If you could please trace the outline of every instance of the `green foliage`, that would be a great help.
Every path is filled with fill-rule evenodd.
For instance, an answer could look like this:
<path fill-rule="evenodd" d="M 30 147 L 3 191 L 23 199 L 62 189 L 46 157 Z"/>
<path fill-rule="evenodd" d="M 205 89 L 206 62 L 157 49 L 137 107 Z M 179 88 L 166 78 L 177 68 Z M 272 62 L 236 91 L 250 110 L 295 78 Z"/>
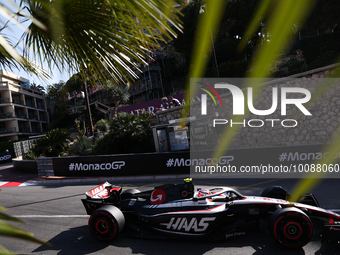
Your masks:
<path fill-rule="evenodd" d="M 218 67 L 219 69 L 220 77 L 244 77 L 247 70 L 248 64 L 248 62 L 244 60 L 237 60 L 235 61 L 225 62 L 220 64 Z"/>
<path fill-rule="evenodd" d="M 232 1 L 228 1 L 227 5 L 225 9 L 223 17 L 219 28 L 219 32 L 217 36 L 217 40 L 223 40 L 227 37 L 228 38 L 235 38 L 235 36 L 244 36 L 245 32 L 251 21 L 252 16 L 253 17 L 259 3 L 259 0 L 234 0 Z M 254 38 L 258 38 L 258 33 L 254 33 Z M 249 43 L 253 42 L 252 38 L 248 38 Z M 261 32 L 260 28 L 257 32 Z"/>
<path fill-rule="evenodd" d="M 150 152 L 154 150 L 153 138 L 152 133 L 152 129 L 150 124 L 152 120 L 153 115 L 148 112 L 144 112 L 137 115 L 133 115 L 125 113 L 120 113 L 117 117 L 112 120 L 111 128 L 111 132 L 117 135 L 115 137 L 115 141 L 119 146 L 119 153 L 131 153 L 146 152 Z"/>
<path fill-rule="evenodd" d="M 110 103 L 115 107 L 115 115 L 117 114 L 117 110 L 120 104 L 122 103 L 124 104 L 128 102 L 130 97 L 130 95 L 129 93 L 124 87 L 115 85 L 112 83 L 110 83 L 106 85 L 108 86 L 106 93 L 106 100 Z"/>
<path fill-rule="evenodd" d="M 110 114 L 108 113 L 110 112 L 105 113 L 99 110 L 98 109 L 95 105 L 96 104 L 91 104 L 90 107 L 91 112 L 92 122 L 95 123 L 100 120 L 107 117 L 107 114 Z M 86 124 L 88 124 L 87 122 L 86 120 Z"/>
<path fill-rule="evenodd" d="M 96 128 L 100 130 L 100 131 L 105 133 L 109 130 L 110 126 L 110 121 L 109 121 L 106 119 L 102 119 L 96 122 Z"/>
<path fill-rule="evenodd" d="M 295 71 L 299 72 L 301 69 L 304 63 L 304 61 L 301 61 L 295 58 L 290 58 L 292 59 L 289 59 L 285 65 L 287 68 L 288 66 L 288 71 L 290 72 Z"/>
<path fill-rule="evenodd" d="M 309 69 L 321 67 L 332 64 L 338 62 L 339 62 L 339 54 L 340 52 L 330 51 L 323 53 L 315 59 L 309 64 Z"/>
<path fill-rule="evenodd" d="M 55 84 L 47 86 L 47 93 L 46 98 L 51 100 L 57 103 L 57 104 L 61 104 L 65 105 L 66 103 L 66 96 L 67 90 L 64 82 L 60 82 Z"/>
<path fill-rule="evenodd" d="M 25 156 L 23 156 L 23 159 L 31 160 L 35 160 L 37 157 L 32 149 L 31 148 Z"/>
<path fill-rule="evenodd" d="M 0 64 L 11 69 L 15 67 L 20 67 L 27 71 L 45 78 L 49 75 L 38 65 L 44 63 L 50 71 L 54 68 L 71 73 L 81 72 L 81 76 L 84 81 L 88 77 L 94 84 L 97 79 L 103 81 L 110 80 L 124 83 L 134 76 L 133 69 L 147 57 L 147 52 L 153 48 L 160 46 L 158 42 L 175 35 L 180 28 L 179 20 L 175 14 L 177 12 L 172 1 L 154 0 L 137 1 L 133 0 L 112 0 L 104 1 L 100 0 L 80 1 L 61 0 L 55 1 L 11 1 L 2 5 L 2 10 L 5 14 L 0 16 L 3 26 L 1 30 L 2 37 L 0 53 Z M 4 29 L 10 23 L 18 24 L 12 20 L 24 23 L 22 36 L 18 35 L 20 41 L 12 43 L 5 35 Z M 23 42 L 24 56 L 20 54 L 17 46 Z M 102 70 L 107 70 L 109 75 L 105 74 Z M 175 25 L 173 30 L 169 24 Z M 41 62 L 36 64 L 35 61 Z"/>
<path fill-rule="evenodd" d="M 236 58 L 243 57 L 246 52 L 248 56 L 251 52 L 249 46 L 245 53 L 243 50 L 242 54 L 236 50 L 241 40 L 237 39 L 236 36 L 241 37 L 244 33 L 256 8 L 255 8 L 259 1 L 257 0 L 249 0 L 247 1 L 241 0 L 228 1 L 224 13 L 217 35 L 213 39 L 215 46 L 217 61 L 219 63 L 225 62 Z M 178 53 L 185 53 L 186 59 L 186 63 L 190 63 L 190 59 L 192 56 L 193 45 L 200 42 L 196 42 L 198 29 L 197 27 L 199 16 L 206 15 L 209 10 L 201 7 L 207 2 L 202 0 L 191 1 L 191 2 L 181 10 L 184 15 L 181 18 L 184 28 L 183 33 L 179 34 L 175 40 L 174 38 L 174 47 Z M 252 39 L 249 37 L 249 45 L 253 43 Z M 212 31 L 210 26 L 209 29 L 209 38 Z M 183 68 L 177 70 L 181 72 Z M 253 37 L 258 38 L 257 34 Z"/>
<path fill-rule="evenodd" d="M 37 243 L 42 244 L 49 246 L 51 246 L 50 244 L 40 240 L 34 237 L 32 233 L 26 231 L 10 224 L 7 222 L 9 221 L 17 223 L 23 223 L 25 222 L 19 219 L 20 218 L 13 217 L 9 215 L 4 213 L 6 209 L 2 207 L 0 207 L 0 236 L 12 237 Z M 7 249 L 0 245 L 0 254 L 4 255 L 11 254 Z"/>
<path fill-rule="evenodd" d="M 108 86 L 107 90 L 105 94 L 107 101 L 115 105 L 121 103 L 126 103 L 129 101 L 130 95 L 123 87 L 114 85 L 111 83 L 109 83 Z"/>
<path fill-rule="evenodd" d="M 77 120 L 74 120 L 76 127 L 80 137 L 85 137 L 86 133 L 85 121 L 82 121 L 83 125 L 83 127 L 80 127 L 80 121 L 76 119 Z"/>
<path fill-rule="evenodd" d="M 92 146 L 90 142 L 87 140 L 85 136 L 80 136 L 82 137 L 78 137 L 78 139 L 74 142 L 73 149 L 74 153 L 77 155 L 83 156 L 88 155 L 90 154 Z"/>
<path fill-rule="evenodd" d="M 110 1 L 79 1 L 59 0 L 57 1 L 7 1 L 5 5 L 1 4 L 2 13 L 1 18 L 2 28 L 0 32 L 2 40 L 0 44 L 0 65 L 6 69 L 19 68 L 44 78 L 48 76 L 46 72 L 41 70 L 40 64 L 45 63 L 50 70 L 55 67 L 61 70 L 72 73 L 81 71 L 83 80 L 87 77 L 93 80 L 108 80 L 125 82 L 134 76 L 134 69 L 146 58 L 149 50 L 158 46 L 158 40 L 164 40 L 163 35 L 168 37 L 175 33 L 168 24 L 179 24 L 172 1 L 155 0 L 151 1 L 120 0 Z M 58 156 L 67 150 L 69 135 L 63 130 L 56 129 L 49 132 L 37 141 L 34 151 L 35 155 Z M 25 57 L 19 53 L 17 45 L 21 45 L 22 41 L 11 43 L 9 39 L 4 37 L 3 29 L 11 22 L 22 19 L 30 25 L 22 37 Z M 0 235 L 13 237 L 43 243 L 39 240 L 34 238 L 32 234 L 4 222 L 0 220 Z M 49 97 L 64 101 L 57 89 L 50 87 Z M 9 254 L 7 250 L 0 246 L 1 254 Z M 29 57 L 40 62 L 36 65 Z M 60 117 L 56 125 L 63 124 Z M 111 75 L 106 75 L 102 70 L 107 70 Z M 11 8 L 6 8 L 8 3 Z M 5 214 L 0 214 L 3 219 Z"/>
<path fill-rule="evenodd" d="M 305 62 L 303 61 L 301 61 L 295 58 L 290 58 L 289 60 L 281 64 L 278 68 L 278 69 L 274 74 L 275 77 L 283 77 L 285 76 L 294 74 L 299 73 L 303 71 Z"/>
<path fill-rule="evenodd" d="M 13 143 L 20 141 L 18 140 L 14 141 L 6 141 L 0 142 L 0 153 L 2 153 L 6 152 L 7 149 L 11 152 L 15 151 L 14 150 Z"/>
<path fill-rule="evenodd" d="M 68 92 L 78 91 L 82 89 L 84 85 L 84 83 L 81 78 L 79 74 L 75 74 L 71 77 L 70 77 L 68 81 L 66 82 L 65 87 Z"/>
<path fill-rule="evenodd" d="M 65 130 L 56 128 L 56 129 L 46 132 L 46 136 L 40 137 L 36 142 L 33 148 L 32 149 L 33 153 L 38 157 L 40 156 L 53 157 L 61 156 L 62 155 L 70 149 L 69 141 L 70 137 L 70 134 Z"/>
<path fill-rule="evenodd" d="M 240 57 L 239 53 L 236 50 L 240 42 L 240 40 L 235 38 L 227 38 L 215 44 L 215 50 L 217 54 L 216 53 L 217 62 L 220 63 Z M 241 57 L 245 56 L 242 53 Z"/>
<path fill-rule="evenodd" d="M 340 15 L 338 15 L 340 11 L 340 7 L 339 2 L 338 0 L 318 0 L 316 5 L 313 11 L 309 17 L 308 18 L 306 23 L 303 28 L 303 30 L 308 31 L 330 31 L 334 30 L 334 28 L 338 27 L 340 23 Z"/>
<path fill-rule="evenodd" d="M 174 41 L 174 47 L 176 48 L 177 52 L 182 53 L 187 52 L 190 57 L 192 51 L 192 47 L 194 43 L 195 33 L 197 26 L 199 11 L 203 1 L 201 0 L 197 0 L 193 1 L 189 1 L 191 2 L 180 11 L 184 14 L 179 16 L 184 26 L 183 33 L 178 34 L 177 38 Z"/>
<path fill-rule="evenodd" d="M 51 124 L 49 129 L 51 130 L 57 128 L 62 128 L 67 129 L 73 127 L 75 119 L 79 118 L 84 113 L 70 113 L 64 110 L 65 111 L 61 111 L 61 112 L 54 115 L 52 124 Z"/>
<path fill-rule="evenodd" d="M 125 113 L 120 113 L 113 119 L 112 119 L 110 131 L 109 133 L 105 135 L 97 141 L 93 150 L 93 154 L 101 155 L 106 154 L 116 154 L 135 153 L 150 152 L 154 151 L 154 146 L 152 133 L 152 129 L 150 124 L 153 116 L 149 112 L 145 112 L 138 115 L 133 115 Z"/>
<path fill-rule="evenodd" d="M 318 36 L 310 37 L 302 39 L 299 46 L 302 51 L 306 61 L 307 65 L 312 67 L 317 67 L 321 65 L 325 65 L 333 63 L 340 53 L 340 43 L 339 45 L 340 37 L 340 31 L 335 33 L 330 33 Z M 328 52 L 333 52 L 333 56 L 331 53 Z M 322 56 L 326 54 L 328 56 Z"/>
<path fill-rule="evenodd" d="M 174 80 L 187 74 L 188 70 L 188 65 L 187 61 L 189 57 L 186 53 L 180 53 L 176 52 L 174 48 L 170 48 L 169 50 L 163 50 L 163 58 L 162 65 L 163 63 L 162 69 L 166 70 L 164 77 L 164 82 L 174 81 Z"/>
<path fill-rule="evenodd" d="M 102 136 L 97 140 L 93 149 L 92 152 L 93 155 L 107 155 L 119 153 L 119 143 L 118 145 L 115 141 L 115 136 L 117 136 L 113 133 L 107 133 L 106 135 Z"/>

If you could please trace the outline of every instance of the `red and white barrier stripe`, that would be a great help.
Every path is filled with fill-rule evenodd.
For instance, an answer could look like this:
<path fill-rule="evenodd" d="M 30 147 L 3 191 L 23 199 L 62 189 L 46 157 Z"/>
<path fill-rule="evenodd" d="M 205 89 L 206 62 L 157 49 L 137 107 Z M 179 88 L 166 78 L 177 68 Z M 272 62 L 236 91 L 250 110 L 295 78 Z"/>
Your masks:
<path fill-rule="evenodd" d="M 27 186 L 34 185 L 34 183 L 30 182 L 8 182 L 0 181 L 0 187 L 18 187 Z"/>

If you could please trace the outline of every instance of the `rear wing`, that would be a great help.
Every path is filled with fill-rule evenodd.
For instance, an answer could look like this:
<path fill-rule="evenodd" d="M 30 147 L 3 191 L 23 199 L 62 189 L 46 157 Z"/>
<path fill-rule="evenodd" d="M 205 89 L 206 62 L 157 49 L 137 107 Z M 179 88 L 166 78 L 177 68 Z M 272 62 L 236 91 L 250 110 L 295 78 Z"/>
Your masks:
<path fill-rule="evenodd" d="M 120 194 L 123 188 L 114 186 L 108 182 L 106 182 L 96 187 L 85 193 L 87 197 L 87 198 L 94 199 L 105 199 L 111 196 L 111 195 L 114 191 L 119 193 Z"/>
<path fill-rule="evenodd" d="M 86 199 L 81 199 L 84 206 L 88 215 L 90 215 L 96 210 L 105 205 L 110 205 L 119 206 L 119 205 L 121 201 L 121 197 L 120 196 L 122 189 L 121 187 L 114 186 L 111 184 L 107 182 L 104 183 L 96 187 L 85 193 L 86 195 Z"/>

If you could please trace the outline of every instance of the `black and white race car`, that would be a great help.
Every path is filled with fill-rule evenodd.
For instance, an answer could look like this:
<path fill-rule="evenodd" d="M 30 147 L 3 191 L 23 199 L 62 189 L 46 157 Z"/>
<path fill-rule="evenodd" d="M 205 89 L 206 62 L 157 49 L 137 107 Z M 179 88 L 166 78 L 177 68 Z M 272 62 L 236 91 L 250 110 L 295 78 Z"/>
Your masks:
<path fill-rule="evenodd" d="M 313 233 L 313 225 L 312 220 L 322 221 L 324 228 L 322 234 L 322 241 L 329 242 L 340 242 L 340 215 L 328 210 L 320 208 L 318 202 L 312 194 L 304 195 L 296 202 L 290 202 L 286 191 L 279 186 L 270 187 L 263 191 L 261 196 L 244 196 L 234 189 L 227 187 L 218 187 L 194 190 L 194 185 L 190 179 L 186 179 L 183 184 L 165 184 L 142 192 L 136 189 L 132 189 L 122 192 L 122 188 L 114 186 L 107 182 L 85 193 L 87 198 L 82 200 L 88 215 L 91 215 L 88 223 L 91 234 L 100 241 L 109 241 L 113 239 L 123 230 L 129 235 L 138 237 L 159 238 L 174 238 L 202 240 L 222 240 L 234 236 L 244 235 L 248 231 L 259 227 L 264 222 L 268 222 L 269 230 L 275 240 L 284 246 L 290 248 L 299 248 L 308 243 Z"/>

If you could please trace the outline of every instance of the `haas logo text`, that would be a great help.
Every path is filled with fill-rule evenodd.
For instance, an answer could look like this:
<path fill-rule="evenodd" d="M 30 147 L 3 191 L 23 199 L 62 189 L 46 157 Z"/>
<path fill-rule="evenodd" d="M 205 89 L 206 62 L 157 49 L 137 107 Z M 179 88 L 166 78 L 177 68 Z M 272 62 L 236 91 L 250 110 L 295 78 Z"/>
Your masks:
<path fill-rule="evenodd" d="M 171 230 L 185 231 L 187 232 L 191 231 L 198 232 L 204 232 L 209 226 L 209 222 L 214 221 L 216 217 L 205 217 L 200 219 L 194 218 L 189 219 L 187 218 L 176 218 L 172 217 L 169 223 L 161 223 L 160 225 L 166 226 L 166 229 Z"/>

